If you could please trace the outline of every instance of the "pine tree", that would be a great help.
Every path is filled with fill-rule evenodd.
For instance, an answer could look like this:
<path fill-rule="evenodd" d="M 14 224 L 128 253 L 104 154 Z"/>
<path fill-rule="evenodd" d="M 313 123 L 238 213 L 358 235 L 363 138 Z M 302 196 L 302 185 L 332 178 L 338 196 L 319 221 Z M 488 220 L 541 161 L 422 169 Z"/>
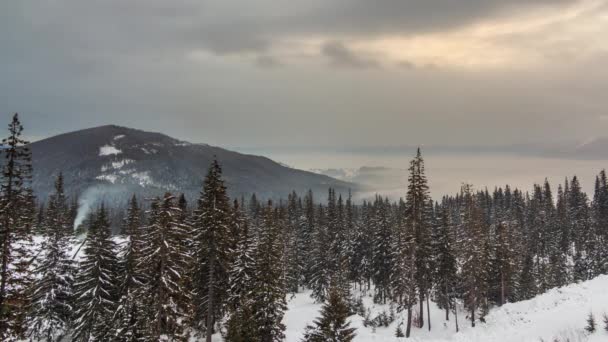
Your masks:
<path fill-rule="evenodd" d="M 486 297 L 487 273 L 488 262 L 486 253 L 487 243 L 486 223 L 476 195 L 472 193 L 471 186 L 465 183 L 462 190 L 462 195 L 464 203 L 464 211 L 462 220 L 464 228 L 464 239 L 460 242 L 463 255 L 462 272 L 462 284 L 464 291 L 464 295 L 465 305 L 470 313 L 471 326 L 475 327 L 476 315 L 477 311 L 483 306 L 483 302 Z"/>
<path fill-rule="evenodd" d="M 254 318 L 253 305 L 253 299 L 251 295 L 255 290 L 256 265 L 255 260 L 256 246 L 256 242 L 251 232 L 248 228 L 247 221 L 243 218 L 237 239 L 234 261 L 231 267 L 229 275 L 229 294 L 228 301 L 229 317 L 226 326 L 227 332 L 225 338 L 227 342 L 240 342 L 255 341 L 257 329 Z M 234 210 L 240 211 L 238 207 Z"/>
<path fill-rule="evenodd" d="M 0 180 L 0 340 L 9 340 L 23 337 L 25 330 L 24 321 L 31 298 L 28 290 L 31 285 L 32 277 L 30 266 L 30 260 L 32 256 L 32 228 L 35 212 L 33 195 L 30 187 L 32 167 L 31 162 L 31 155 L 27 142 L 21 138 L 23 128 L 16 113 L 8 127 L 9 136 L 2 140 L 2 153 L 5 158 Z"/>
<path fill-rule="evenodd" d="M 181 210 L 174 205 L 174 197 L 167 192 L 162 199 L 158 198 L 152 203 L 149 226 L 144 237 L 145 244 L 141 263 L 146 266 L 146 277 L 142 296 L 145 300 L 144 304 L 147 309 L 147 319 L 149 323 L 146 338 L 155 340 L 174 339 L 182 336 L 187 333 L 184 326 L 188 319 L 188 311 L 179 304 L 184 295 L 188 295 L 188 290 L 183 287 L 182 277 L 187 274 L 190 255 L 183 249 L 183 243 L 190 238 L 184 225 L 177 222 Z"/>
<path fill-rule="evenodd" d="M 317 302 L 321 302 L 325 301 L 330 278 L 330 256 L 329 252 L 331 247 L 331 241 L 328 229 L 325 209 L 319 205 L 317 212 L 313 235 L 313 245 L 310 257 L 309 280 L 308 286 L 312 291 L 311 295 Z"/>
<path fill-rule="evenodd" d="M 440 221 L 433 239 L 433 251 L 436 267 L 433 275 L 437 290 L 437 302 L 440 308 L 444 308 L 446 313 L 445 319 L 449 321 L 449 313 L 451 309 L 452 299 L 451 300 L 452 290 L 456 284 L 456 275 L 457 271 L 456 264 L 456 257 L 454 253 L 453 238 L 450 231 L 451 227 L 451 219 L 448 206 L 445 203 L 440 210 Z"/>
<path fill-rule="evenodd" d="M 211 341 L 215 321 L 222 317 L 228 292 L 228 272 L 230 267 L 232 252 L 230 248 L 232 244 L 230 234 L 230 206 L 222 176 L 221 168 L 218 162 L 214 160 L 205 179 L 203 191 L 198 202 L 198 209 L 194 212 L 193 225 L 196 243 L 195 250 L 195 265 L 197 265 L 193 279 L 194 292 L 195 322 L 206 322 L 204 326 L 206 333 L 207 342 Z M 203 324 L 197 324 L 200 328 Z"/>
<path fill-rule="evenodd" d="M 338 286 L 332 285 L 329 290 L 327 301 L 323 306 L 321 310 L 321 317 L 314 321 L 314 326 L 307 326 L 302 342 L 324 342 L 328 341 L 337 342 L 349 342 L 354 340 L 356 328 L 352 328 L 347 320 L 349 315 L 349 309 L 348 302 L 342 296 L 342 291 Z"/>
<path fill-rule="evenodd" d="M 594 333 L 596 330 L 596 325 L 595 318 L 592 312 L 590 312 L 587 319 L 587 325 L 585 328 L 586 331 L 590 333 Z"/>
<path fill-rule="evenodd" d="M 255 286 L 252 295 L 252 310 L 257 328 L 257 341 L 268 342 L 278 342 L 284 339 L 285 326 L 282 322 L 284 313 L 287 309 L 284 273 L 281 266 L 283 258 L 282 251 L 283 242 L 281 238 L 282 227 L 278 218 L 278 214 L 272 207 L 270 200 L 264 211 L 263 223 L 260 228 L 255 263 L 256 263 Z"/>
<path fill-rule="evenodd" d="M 373 245 L 373 252 L 372 267 L 374 271 L 372 278 L 376 291 L 374 298 L 375 302 L 385 304 L 391 295 L 390 290 L 391 286 L 390 281 L 390 276 L 394 267 L 393 234 L 393 227 L 390 215 L 390 204 L 378 196 L 374 205 L 375 209 L 374 224 L 374 232 L 372 237 Z"/>
<path fill-rule="evenodd" d="M 134 194 L 130 201 L 129 206 L 123 227 L 126 239 L 121 249 L 119 263 L 118 286 L 118 306 L 114 318 L 116 332 L 114 337 L 116 340 L 128 342 L 141 340 L 145 335 L 142 319 L 144 320 L 141 294 L 143 287 L 145 276 L 144 272 L 145 268 L 141 262 L 143 258 L 142 251 L 144 250 L 145 244 L 143 237 L 144 233 L 141 220 L 141 210 Z"/>
<path fill-rule="evenodd" d="M 71 229 L 66 199 L 63 188 L 63 177 L 60 173 L 55 183 L 55 192 L 50 196 L 43 229 L 45 233 L 42 247 L 41 262 L 34 272 L 39 275 L 33 285 L 31 316 L 29 324 L 31 337 L 40 340 L 52 341 L 59 340 L 70 324 L 73 307 L 71 303 L 74 271 L 73 261 L 69 253 L 72 236 L 68 233 Z"/>
<path fill-rule="evenodd" d="M 415 274 L 419 298 L 420 327 L 424 326 L 424 301 L 431 286 L 431 270 L 430 266 L 431 258 L 431 245 L 430 238 L 431 212 L 432 208 L 429 208 L 430 196 L 425 171 L 424 161 L 421 154 L 420 148 L 418 148 L 416 157 L 411 161 L 409 170 L 408 187 L 406 198 L 408 224 L 412 226 L 415 239 Z"/>
<path fill-rule="evenodd" d="M 79 271 L 75 278 L 74 287 L 74 298 L 75 316 L 72 337 L 74 341 L 101 341 L 113 339 L 112 323 L 117 304 L 117 273 L 118 261 L 115 253 L 117 249 L 116 245 L 112 238 L 106 210 L 102 204 L 96 215 L 95 220 L 89 228 L 84 249 L 84 257 L 79 266 Z"/>
<path fill-rule="evenodd" d="M 401 200 L 398 209 L 399 213 L 393 248 L 395 261 L 394 268 L 391 273 L 391 288 L 394 300 L 398 305 L 399 311 L 407 310 L 407 324 L 405 336 L 409 338 L 411 332 L 412 316 L 412 307 L 416 304 L 415 269 L 415 239 L 413 230 L 411 225 L 407 224 L 405 217 L 406 206 L 405 202 Z"/>

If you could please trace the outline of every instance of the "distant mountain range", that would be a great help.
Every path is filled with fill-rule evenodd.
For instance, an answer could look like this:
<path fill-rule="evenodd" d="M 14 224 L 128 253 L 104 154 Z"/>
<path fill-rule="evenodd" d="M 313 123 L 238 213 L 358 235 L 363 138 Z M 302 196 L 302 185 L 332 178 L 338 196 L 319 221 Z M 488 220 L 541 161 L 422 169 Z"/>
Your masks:
<path fill-rule="evenodd" d="M 204 144 L 194 144 L 169 137 L 165 135 L 112 125 L 107 125 L 63 134 L 31 143 L 34 170 L 33 186 L 38 198 L 46 198 L 53 189 L 54 180 L 61 171 L 64 175 L 66 192 L 71 195 L 90 193 L 107 201 L 124 199 L 134 193 L 144 197 L 156 196 L 165 192 L 184 193 L 191 199 L 197 198 L 203 184 L 203 179 L 213 158 L 217 158 L 222 166 L 229 193 L 232 197 L 249 196 L 254 193 L 260 198 L 284 198 L 293 190 L 302 193 L 310 189 L 322 197 L 330 186 L 346 194 L 349 190 L 358 191 L 356 184 L 322 175 L 287 167 L 265 157 L 243 154 Z"/>

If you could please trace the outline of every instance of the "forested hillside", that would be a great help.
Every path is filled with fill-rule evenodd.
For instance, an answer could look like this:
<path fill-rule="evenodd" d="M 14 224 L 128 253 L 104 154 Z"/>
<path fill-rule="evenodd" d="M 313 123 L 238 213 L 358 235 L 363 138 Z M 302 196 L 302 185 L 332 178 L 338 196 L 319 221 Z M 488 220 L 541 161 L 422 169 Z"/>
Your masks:
<path fill-rule="evenodd" d="M 477 329 L 486 322 L 490 309 L 537 296 L 553 288 L 591 279 L 608 271 L 608 181 L 605 171 L 599 172 L 591 199 L 582 191 L 576 175 L 554 188 L 547 182 L 535 186 L 528 192 L 506 186 L 488 190 L 464 184 L 460 193 L 434 200 L 430 197 L 423 156 L 420 149 L 411 161 L 402 200 L 393 202 L 379 196 L 372 201 L 354 203 L 349 193 L 330 188 L 325 193 L 293 192 L 285 200 L 275 201 L 256 196 L 230 198 L 220 162 L 213 160 L 205 171 L 199 198 L 189 203 L 179 190 L 152 198 L 128 197 L 119 234 L 112 235 L 106 204 L 96 206 L 78 230 L 74 230 L 75 213 L 61 173 L 52 180 L 55 187 L 46 201 L 38 200 L 32 190 L 31 146 L 20 138 L 23 128 L 15 114 L 3 146 L 4 159 L 0 184 L 0 340 L 71 341 L 177 341 L 223 339 L 227 341 L 283 341 L 286 337 L 285 315 L 289 308 L 288 299 L 305 292 L 322 307 L 320 317 L 305 317 L 310 324 L 302 331 L 302 341 L 352 341 L 358 331 L 351 321 L 356 313 L 367 327 L 395 326 L 396 317 L 404 317 L 394 330 L 395 337 L 413 337 L 423 330 L 443 329 L 443 325 L 456 323 Z M 370 303 L 388 306 L 391 311 L 371 314 Z M 444 311 L 440 319 L 431 313 L 431 307 Z"/>

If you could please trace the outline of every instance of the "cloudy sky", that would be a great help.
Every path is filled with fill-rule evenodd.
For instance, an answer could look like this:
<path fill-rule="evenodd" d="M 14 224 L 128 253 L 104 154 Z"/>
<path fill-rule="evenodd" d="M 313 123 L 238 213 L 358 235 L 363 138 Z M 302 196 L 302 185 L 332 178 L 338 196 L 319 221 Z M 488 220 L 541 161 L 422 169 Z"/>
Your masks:
<path fill-rule="evenodd" d="M 71 130 L 110 123 L 163 132 L 182 139 L 225 146 L 266 148 L 292 146 L 498 145 L 576 140 L 608 135 L 608 0 L 241 0 L 113 0 L 93 1 L 71 0 L 0 1 L 0 114 L 21 113 L 32 136 L 41 137 Z"/>

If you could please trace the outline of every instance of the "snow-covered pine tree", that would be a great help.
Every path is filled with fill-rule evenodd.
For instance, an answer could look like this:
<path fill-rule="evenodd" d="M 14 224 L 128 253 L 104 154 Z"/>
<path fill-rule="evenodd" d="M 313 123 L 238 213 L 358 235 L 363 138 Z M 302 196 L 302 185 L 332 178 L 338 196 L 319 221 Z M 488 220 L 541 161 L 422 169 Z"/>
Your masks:
<path fill-rule="evenodd" d="M 457 281 L 456 275 L 457 271 L 456 258 L 454 253 L 453 238 L 451 233 L 452 225 L 448 204 L 444 203 L 440 208 L 439 221 L 433 240 L 433 253 L 436 267 L 433 274 L 436 287 L 437 304 L 441 308 L 445 309 L 445 319 L 449 321 L 449 313 L 452 308 L 452 303 L 453 289 L 456 285 Z"/>
<path fill-rule="evenodd" d="M 394 259 L 393 243 L 394 237 L 394 232 L 390 210 L 391 210 L 390 203 L 386 200 L 377 196 L 374 205 L 375 209 L 374 222 L 374 233 L 371 238 L 373 242 L 373 252 L 372 267 L 374 272 L 372 277 L 375 287 L 375 291 L 374 302 L 386 304 L 391 295 L 391 283 L 390 285 L 391 275 L 395 264 Z"/>
<path fill-rule="evenodd" d="M 70 324 L 73 311 L 72 303 L 74 268 L 72 257 L 69 253 L 73 235 L 68 233 L 72 228 L 69 221 L 68 208 L 63 186 L 63 177 L 61 172 L 55 181 L 55 190 L 49 199 L 44 222 L 44 240 L 42 246 L 42 251 L 39 257 L 40 262 L 35 271 L 38 276 L 34 281 L 32 293 L 32 303 L 29 321 L 30 337 L 37 340 L 55 341 L 65 334 L 67 329 Z"/>
<path fill-rule="evenodd" d="M 117 247 L 111 236 L 111 230 L 106 210 L 103 204 L 96 213 L 95 220 L 89 227 L 83 252 L 84 256 L 78 267 L 79 271 L 75 277 L 74 286 L 74 315 L 73 328 L 71 333 L 73 341 L 102 341 L 114 339 L 112 323 L 117 306 L 118 262 L 116 255 Z"/>
<path fill-rule="evenodd" d="M 255 289 L 256 266 L 255 261 L 256 245 L 256 241 L 248 227 L 246 219 L 245 219 L 241 210 L 238 206 L 234 208 L 240 218 L 241 223 L 237 239 L 236 250 L 234 254 L 234 261 L 231 267 L 229 275 L 229 289 L 228 306 L 229 316 L 226 329 L 227 331 L 226 340 L 230 342 L 246 342 L 255 340 L 256 328 L 255 321 L 253 318 L 253 308 L 251 295 Z"/>
<path fill-rule="evenodd" d="M 301 206 L 299 208 L 297 194 L 293 192 L 288 196 L 286 212 L 287 216 L 286 219 L 284 238 L 285 244 L 284 248 L 285 260 L 284 266 L 288 292 L 297 294 L 299 286 L 302 282 L 303 278 L 303 263 L 304 259 L 301 254 L 302 251 L 299 245 L 302 243 L 300 231 Z"/>
<path fill-rule="evenodd" d="M 486 245 L 486 223 L 476 195 L 472 193 L 471 185 L 465 183 L 462 188 L 462 198 L 464 202 L 463 215 L 462 221 L 464 233 L 463 240 L 459 241 L 462 254 L 461 278 L 464 292 L 464 297 L 465 305 L 470 312 L 469 317 L 471 321 L 471 325 L 475 328 L 476 316 L 477 312 L 483 304 L 486 295 L 487 275 L 487 260 L 485 259 Z"/>
<path fill-rule="evenodd" d="M 335 281 L 337 286 L 344 292 L 343 297 L 350 301 L 350 286 L 348 274 L 349 265 L 348 254 L 348 237 L 344 220 L 344 204 L 341 196 L 336 198 L 335 190 L 330 187 L 328 195 L 327 215 L 326 222 L 327 226 L 326 230 L 329 239 L 328 264 L 329 269 L 328 272 Z M 325 290 L 327 293 L 328 286 Z"/>
<path fill-rule="evenodd" d="M 9 136 L 2 140 L 2 154 L 5 159 L 0 177 L 0 340 L 13 340 L 23 336 L 25 331 L 24 321 L 31 298 L 28 291 L 32 281 L 32 275 L 30 267 L 32 255 L 32 239 L 31 235 L 35 212 L 33 195 L 30 187 L 32 167 L 31 162 L 31 152 L 27 146 L 28 142 L 21 138 L 23 128 L 16 113 L 8 126 Z"/>
<path fill-rule="evenodd" d="M 146 278 L 142 293 L 144 305 L 147 309 L 148 321 L 146 338 L 154 340 L 173 340 L 179 338 L 183 338 L 186 333 L 187 310 L 179 305 L 180 301 L 189 291 L 183 287 L 182 277 L 187 274 L 190 256 L 183 248 L 183 242 L 190 238 L 187 234 L 187 229 L 177 221 L 181 211 L 174 204 L 175 199 L 170 193 L 166 193 L 162 199 L 156 198 L 151 206 L 150 221 L 144 236 L 145 245 L 141 262 L 146 268 Z"/>
<path fill-rule="evenodd" d="M 131 342 L 139 341 L 145 336 L 142 324 L 144 308 L 142 307 L 141 298 L 145 276 L 144 272 L 145 268 L 141 261 L 143 257 L 142 252 L 145 246 L 143 226 L 141 220 L 141 211 L 136 197 L 134 194 L 130 200 L 123 226 L 125 236 L 125 240 L 121 248 L 119 263 L 118 286 L 118 306 L 114 316 L 115 330 L 115 334 L 114 338 L 118 341 Z"/>
<path fill-rule="evenodd" d="M 507 303 L 510 297 L 512 280 L 515 266 L 514 256 L 514 252 L 511 241 L 511 232 L 508 231 L 506 224 L 499 222 L 495 229 L 495 236 L 493 242 L 493 250 L 491 264 L 491 272 L 495 277 L 493 284 L 497 286 L 496 291 L 498 295 L 498 304 L 502 305 Z"/>
<path fill-rule="evenodd" d="M 342 297 L 343 291 L 336 285 L 331 285 L 328 293 L 328 297 L 321 310 L 321 317 L 314 321 L 314 325 L 310 325 L 306 328 L 302 342 L 325 342 L 329 341 L 336 342 L 351 342 L 356 335 L 356 328 L 351 328 L 348 319 L 350 313 L 348 301 Z"/>
<path fill-rule="evenodd" d="M 299 253 L 302 257 L 303 261 L 302 278 L 302 285 L 307 285 L 311 283 L 312 271 L 311 269 L 312 265 L 311 261 L 314 249 L 315 221 L 315 205 L 312 191 L 310 189 L 304 197 L 302 212 L 299 221 L 299 231 L 298 238 L 301 242 L 299 245 Z"/>
<path fill-rule="evenodd" d="M 392 249 L 394 256 L 394 268 L 391 273 L 391 291 L 393 296 L 393 300 L 398 304 L 398 311 L 407 310 L 407 315 L 406 332 L 405 337 L 409 337 L 411 332 L 412 318 L 412 307 L 416 304 L 415 259 L 415 237 L 410 225 L 408 225 L 405 218 L 406 205 L 404 201 L 400 200 L 398 210 L 396 230 L 394 234 L 394 245 Z"/>
<path fill-rule="evenodd" d="M 429 189 L 425 173 L 424 161 L 422 157 L 420 148 L 418 148 L 416 156 L 410 163 L 408 182 L 408 188 L 406 196 L 407 216 L 415 237 L 416 279 L 418 290 L 419 299 L 420 327 L 424 326 L 424 301 L 431 287 L 431 271 L 430 267 L 431 251 L 431 231 L 432 209 L 428 205 L 430 201 Z"/>
<path fill-rule="evenodd" d="M 259 229 L 257 251 L 255 257 L 256 269 L 254 282 L 255 286 L 252 295 L 252 310 L 257 328 L 255 341 L 274 342 L 283 342 L 285 326 L 282 322 L 284 313 L 287 309 L 284 273 L 282 269 L 283 256 L 282 223 L 279 219 L 278 210 L 274 209 L 270 200 L 263 211 L 263 222 Z"/>
<path fill-rule="evenodd" d="M 588 251 L 589 247 L 588 243 L 591 241 L 589 211 L 587 195 L 582 191 L 578 179 L 575 175 L 571 181 L 567 199 L 569 224 L 574 242 L 574 247 L 575 267 L 576 269 L 574 273 L 575 281 L 583 281 L 589 279 L 591 271 L 591 262 Z"/>
<path fill-rule="evenodd" d="M 363 283 L 367 283 L 367 289 L 369 289 L 371 285 L 371 279 L 373 272 L 371 265 L 372 265 L 373 253 L 373 239 L 369 238 L 373 235 L 373 227 L 372 223 L 373 217 L 373 209 L 371 204 L 366 201 L 364 201 L 361 207 L 361 216 L 358 224 L 355 224 L 355 231 L 353 234 L 353 242 L 351 262 L 351 278 L 354 282 L 359 283 L 360 288 L 363 288 Z"/>
<path fill-rule="evenodd" d="M 319 205 L 317 210 L 313 235 L 313 245 L 309 260 L 310 265 L 309 270 L 309 282 L 308 286 L 312 291 L 311 296 L 318 302 L 323 302 L 326 298 L 330 277 L 330 256 L 329 252 L 331 247 L 331 242 L 330 235 L 328 231 L 327 221 L 325 208 Z"/>
<path fill-rule="evenodd" d="M 205 179 L 202 193 L 198 203 L 198 208 L 194 213 L 193 226 L 195 241 L 195 261 L 196 269 L 193 276 L 195 324 L 198 328 L 204 328 L 206 332 L 206 341 L 210 342 L 215 322 L 223 315 L 228 292 L 228 273 L 232 256 L 230 230 L 230 214 L 231 210 L 226 188 L 222 179 L 222 171 L 218 161 L 214 160 Z"/>

